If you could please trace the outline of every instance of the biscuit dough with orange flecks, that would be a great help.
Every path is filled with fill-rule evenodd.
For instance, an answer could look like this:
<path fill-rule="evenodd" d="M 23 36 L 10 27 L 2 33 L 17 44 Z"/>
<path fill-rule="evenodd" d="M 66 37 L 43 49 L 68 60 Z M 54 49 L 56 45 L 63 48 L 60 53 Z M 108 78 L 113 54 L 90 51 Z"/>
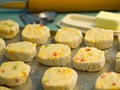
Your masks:
<path fill-rule="evenodd" d="M 69 46 L 62 44 L 50 44 L 48 45 L 44 46 L 46 45 L 41 46 L 41 47 L 38 54 L 38 61 L 42 64 L 52 66 L 63 66 L 67 64 L 70 60 L 71 54 L 71 50 Z"/>
<path fill-rule="evenodd" d="M 99 76 L 96 81 L 95 88 L 95 90 L 120 90 L 120 74 L 113 72 L 105 72 Z"/>
<path fill-rule="evenodd" d="M 90 47 L 83 47 L 85 48 L 80 48 L 79 50 L 73 58 L 73 67 L 76 69 L 86 71 L 97 71 L 101 70 L 104 66 L 105 62 L 105 58 L 104 53 L 103 51 L 96 49 L 98 48 Z"/>
<path fill-rule="evenodd" d="M 76 72 L 76 71 L 73 70 L 73 69 L 65 67 L 53 67 L 48 69 L 47 69 L 45 73 L 42 78 L 42 83 L 45 90 L 73 90 L 73 89 L 75 86 L 78 76 Z"/>
<path fill-rule="evenodd" d="M 64 27 L 60 29 L 59 29 L 56 34 L 55 37 L 55 42 L 65 44 L 71 47 L 72 48 L 76 48 L 82 43 L 83 37 L 83 36 L 80 30 L 78 29 L 68 27 Z"/>
<path fill-rule="evenodd" d="M 28 75 L 29 77 L 30 67 L 30 66 L 21 61 L 15 61 L 13 62 L 4 62 L 0 67 L 0 83 L 1 85 L 12 86 L 18 86 L 23 84 L 24 82 L 25 84 L 25 80 L 26 82 Z"/>
<path fill-rule="evenodd" d="M 0 37 L 5 39 L 9 39 L 13 38 L 18 34 L 19 30 L 19 24 L 16 22 L 12 20 L 0 20 Z"/>
<path fill-rule="evenodd" d="M 48 40 L 50 36 L 50 31 L 48 27 L 44 25 L 36 24 L 30 24 L 26 25 L 27 26 L 23 29 L 22 34 L 22 39 L 26 41 L 32 42 L 38 44 L 43 44 L 48 41 Z"/>

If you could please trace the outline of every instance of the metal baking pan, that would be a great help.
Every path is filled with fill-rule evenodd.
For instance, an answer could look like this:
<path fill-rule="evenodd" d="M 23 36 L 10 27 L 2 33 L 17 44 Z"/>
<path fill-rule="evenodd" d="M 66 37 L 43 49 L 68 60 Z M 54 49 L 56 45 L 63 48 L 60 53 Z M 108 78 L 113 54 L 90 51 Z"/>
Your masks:
<path fill-rule="evenodd" d="M 113 46 L 111 48 L 104 50 L 105 53 L 106 63 L 104 67 L 101 71 L 95 72 L 87 72 L 76 70 L 76 71 L 78 74 L 78 79 L 75 87 L 74 90 L 94 90 L 94 88 L 96 80 L 100 74 L 101 74 L 106 71 L 114 71 L 115 63 L 115 58 L 116 54 L 118 51 L 118 41 L 116 36 L 114 39 L 114 41 Z M 23 85 L 15 87 L 8 87 L 14 90 L 44 90 L 42 85 L 41 83 L 41 79 L 45 71 L 45 70 L 49 68 L 49 66 L 46 66 L 38 63 L 37 58 L 36 56 L 31 62 L 27 63 L 28 64 L 30 65 L 31 69 L 30 75 L 29 75 L 28 79 Z M 65 66 L 68 67 L 72 68 L 74 69 L 72 65 L 72 58 L 75 54 L 81 47 L 85 47 L 84 43 L 83 41 L 82 45 L 81 45 L 77 48 L 76 49 L 72 49 L 72 54 L 71 61 Z M 9 43 L 22 41 L 21 38 L 21 31 L 16 37 L 10 40 L 5 40 L 7 45 L 8 43 L 9 45 Z M 51 37 L 47 43 L 44 44 L 54 43 L 54 37 L 56 33 L 55 31 L 51 31 Z M 1 61 L 0 59 L 0 64 L 2 64 L 4 62 L 9 61 L 9 60 L 5 58 L 5 57 L 4 55 Z M 36 47 L 38 51 L 41 45 L 40 45 Z M 22 32 L 22 29 L 21 30 Z"/>

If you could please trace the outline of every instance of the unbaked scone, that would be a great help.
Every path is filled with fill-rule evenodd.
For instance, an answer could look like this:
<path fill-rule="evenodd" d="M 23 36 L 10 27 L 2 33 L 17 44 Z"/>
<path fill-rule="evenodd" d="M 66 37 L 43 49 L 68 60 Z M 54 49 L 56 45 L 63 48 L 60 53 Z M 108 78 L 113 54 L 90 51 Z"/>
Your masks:
<path fill-rule="evenodd" d="M 116 72 L 120 72 L 120 53 L 119 51 L 116 55 L 115 66 L 115 70 Z"/>
<path fill-rule="evenodd" d="M 20 42 L 12 43 L 8 44 L 5 49 L 5 56 L 10 60 L 18 60 L 26 62 L 30 62 L 29 61 L 33 60 L 34 56 L 35 58 L 36 52 L 36 44 L 30 43 L 32 42 L 22 41 L 24 42 Z"/>
<path fill-rule="evenodd" d="M 86 45 L 91 47 L 95 47 L 99 49 L 103 49 L 110 48 L 112 46 L 113 42 L 113 31 L 112 30 L 108 30 L 98 29 L 100 30 L 95 29 L 91 29 L 86 32 L 84 40 Z"/>
<path fill-rule="evenodd" d="M 6 87 L 0 86 L 0 90 L 13 90 Z"/>
<path fill-rule="evenodd" d="M 16 22 L 12 20 L 1 20 L 0 23 L 0 37 L 5 39 L 9 39 L 13 38 L 18 34 L 19 30 L 19 24 Z"/>
<path fill-rule="evenodd" d="M 0 40 L 0 61 L 3 55 L 4 51 L 4 50 L 6 46 L 5 42 L 1 37 Z"/>
<path fill-rule="evenodd" d="M 104 72 L 104 73 L 100 75 L 96 81 L 95 88 L 95 90 L 120 90 L 120 74 L 113 72 Z"/>
<path fill-rule="evenodd" d="M 80 48 L 79 50 L 73 58 L 73 67 L 76 69 L 86 71 L 97 71 L 101 70 L 104 66 L 105 62 L 105 58 L 104 53 L 103 51 L 96 49 L 98 48 L 90 47 L 83 47 L 85 48 Z"/>
<path fill-rule="evenodd" d="M 47 69 L 43 77 L 42 78 L 42 83 L 45 90 L 73 90 L 74 87 L 76 83 L 78 75 L 77 74 L 73 69 L 65 67 L 53 67 L 48 69 Z"/>
<path fill-rule="evenodd" d="M 25 83 L 19 86 L 15 87 L 11 87 L 12 90 L 33 90 L 35 89 L 34 86 L 32 86 L 36 84 L 32 83 L 35 81 L 32 80 L 30 80 L 34 78 L 31 78 L 31 77 L 33 74 L 29 76 L 28 77 Z M 34 80 L 35 80 L 36 79 L 34 79 Z M 33 89 L 33 88 L 34 88 L 34 89 Z"/>
<path fill-rule="evenodd" d="M 0 53 L 4 48 L 5 50 L 6 43 L 5 45 L 5 41 L 1 38 L 0 39 Z"/>
<path fill-rule="evenodd" d="M 78 29 L 66 27 L 62 27 L 64 28 L 59 29 L 56 34 L 55 37 L 55 42 L 65 44 L 71 47 L 72 48 L 76 48 L 82 43 L 83 37 L 83 36 L 80 30 Z"/>
<path fill-rule="evenodd" d="M 18 86 L 23 84 L 24 82 L 25 84 L 25 80 L 26 82 L 28 75 L 29 77 L 30 67 L 30 66 L 21 61 L 14 61 L 12 62 L 4 62 L 0 67 L 0 83 L 1 85 L 12 86 Z"/>
<path fill-rule="evenodd" d="M 41 46 L 41 47 L 38 54 L 38 61 L 42 64 L 52 66 L 61 66 L 65 65 L 69 62 L 71 55 L 71 50 L 69 46 L 62 44 L 50 44 L 48 45 L 44 46 L 46 45 Z"/>
<path fill-rule="evenodd" d="M 22 38 L 23 40 L 35 43 L 40 44 L 45 44 L 43 43 L 47 42 L 48 38 L 49 40 L 50 35 L 50 31 L 48 27 L 43 25 L 37 24 L 30 24 L 26 25 L 27 26 L 23 29 L 22 34 Z"/>

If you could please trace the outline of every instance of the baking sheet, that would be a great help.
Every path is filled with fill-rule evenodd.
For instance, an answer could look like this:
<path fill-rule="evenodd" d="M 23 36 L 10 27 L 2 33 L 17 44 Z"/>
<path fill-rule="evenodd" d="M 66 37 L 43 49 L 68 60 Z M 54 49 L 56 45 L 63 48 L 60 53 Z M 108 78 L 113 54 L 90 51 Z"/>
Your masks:
<path fill-rule="evenodd" d="M 84 33 L 91 28 L 100 29 L 96 27 L 95 24 L 95 17 L 86 15 L 74 14 L 69 14 L 67 15 L 61 20 L 56 24 L 60 27 L 66 27 L 64 26 L 70 27 L 74 27 L 80 29 L 82 29 L 80 30 Z M 120 30 L 113 30 L 114 35 L 118 35 L 120 32 Z"/>
<path fill-rule="evenodd" d="M 105 51 L 106 63 L 103 69 L 103 70 L 96 72 L 85 72 L 77 70 L 75 70 L 78 74 L 78 78 L 77 83 L 74 89 L 75 90 L 94 90 L 95 80 L 96 82 L 97 77 L 101 74 L 106 71 L 114 71 L 115 61 L 115 56 L 118 51 L 118 42 L 117 37 L 115 37 L 113 45 L 111 48 L 104 50 Z M 8 87 L 11 88 L 14 90 L 44 90 L 41 83 L 41 79 L 45 71 L 45 70 L 49 68 L 49 66 L 46 66 L 38 63 L 37 58 L 36 56 L 31 62 L 28 63 L 26 63 L 30 65 L 31 69 L 30 75 L 29 75 L 28 79 L 23 85 L 15 87 Z M 14 42 L 22 41 L 21 38 L 21 33 L 20 35 L 21 31 L 14 39 L 9 40 L 5 40 L 6 42 L 6 44 Z M 54 43 L 54 37 L 56 32 L 55 31 L 51 31 L 51 37 L 47 43 L 44 44 Z M 81 45 L 77 48 L 76 49 L 72 49 L 72 57 L 75 55 L 75 54 L 79 49 L 80 48 L 85 46 L 83 41 L 82 45 Z M 74 69 L 72 65 L 72 59 L 71 57 L 71 61 L 65 66 L 68 67 L 72 68 Z M 0 64 L 4 63 L 2 62 L 10 61 L 4 57 L 3 57 L 1 61 L 0 59 Z M 39 49 L 41 45 L 40 44 L 37 48 L 38 51 Z"/>

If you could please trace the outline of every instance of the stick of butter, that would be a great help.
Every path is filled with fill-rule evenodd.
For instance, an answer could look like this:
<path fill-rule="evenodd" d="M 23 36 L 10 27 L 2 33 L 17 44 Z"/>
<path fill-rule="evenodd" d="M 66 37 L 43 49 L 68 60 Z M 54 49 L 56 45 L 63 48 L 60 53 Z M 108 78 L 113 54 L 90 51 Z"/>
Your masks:
<path fill-rule="evenodd" d="M 99 13 L 98 14 L 96 17 L 96 27 L 110 29 L 115 30 L 119 30 L 120 28 L 120 15 L 118 14 L 113 13 L 109 12 L 102 11 Z"/>

